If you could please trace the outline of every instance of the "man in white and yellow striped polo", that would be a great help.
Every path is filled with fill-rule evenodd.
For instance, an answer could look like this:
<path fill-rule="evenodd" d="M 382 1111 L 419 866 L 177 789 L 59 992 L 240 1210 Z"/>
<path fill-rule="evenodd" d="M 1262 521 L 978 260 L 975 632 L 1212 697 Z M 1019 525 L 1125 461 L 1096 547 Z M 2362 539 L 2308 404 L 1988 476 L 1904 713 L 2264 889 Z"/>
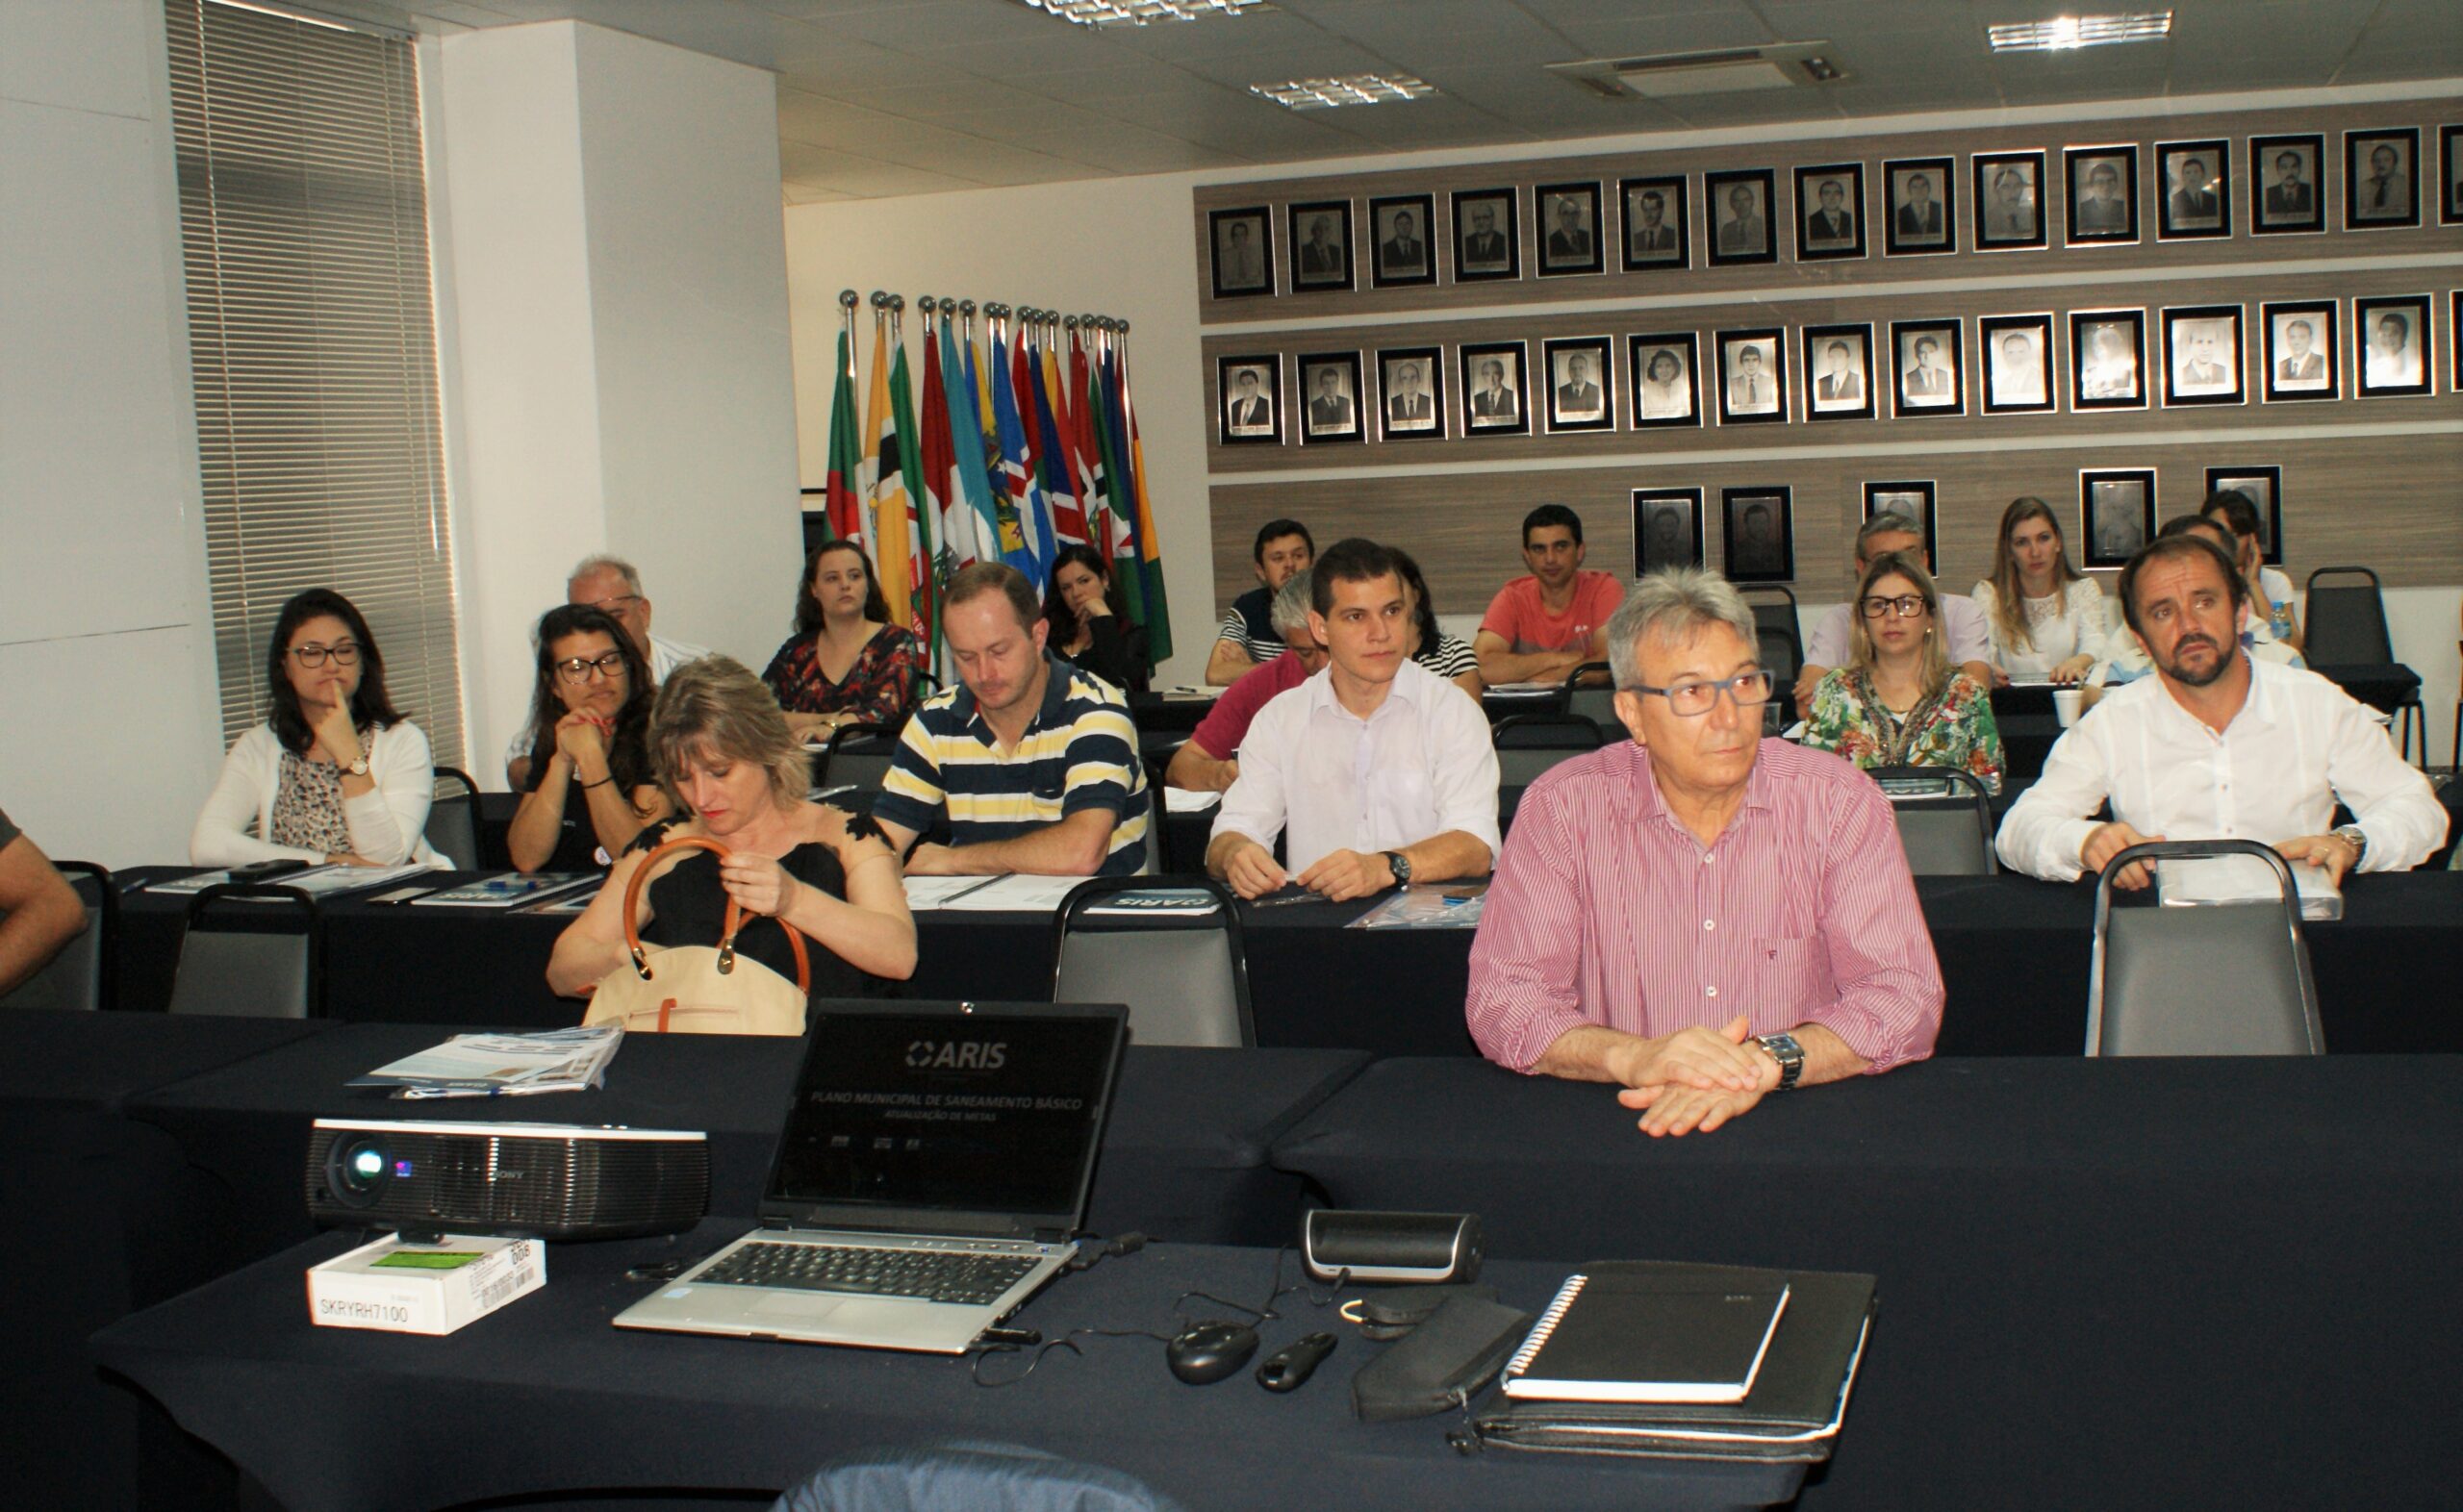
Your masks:
<path fill-rule="evenodd" d="M 927 698 L 909 720 L 873 813 L 896 847 L 905 853 L 907 872 L 922 875 L 1126 875 L 1142 870 L 1146 855 L 1149 796 L 1133 725 L 1120 691 L 1046 652 L 1047 626 L 1028 578 L 1006 564 L 983 562 L 953 574 L 944 597 L 943 625 L 963 686 Z M 948 843 L 916 843 L 945 825 Z"/>

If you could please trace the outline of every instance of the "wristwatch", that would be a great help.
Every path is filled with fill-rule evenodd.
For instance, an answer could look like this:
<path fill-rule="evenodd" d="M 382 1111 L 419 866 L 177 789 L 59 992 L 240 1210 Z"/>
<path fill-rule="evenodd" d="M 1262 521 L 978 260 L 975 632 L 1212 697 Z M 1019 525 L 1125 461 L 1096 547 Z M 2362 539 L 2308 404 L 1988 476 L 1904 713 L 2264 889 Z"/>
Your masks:
<path fill-rule="evenodd" d="M 2353 847 L 2354 854 L 2351 866 L 2355 870 L 2365 857 L 2369 843 L 2367 832 L 2355 823 L 2335 827 L 2331 832 L 2334 836 L 2347 842 Z"/>
<path fill-rule="evenodd" d="M 1388 865 L 1397 887 L 1407 887 L 1410 884 L 1412 869 L 1409 859 L 1403 851 L 1386 851 L 1382 853 Z"/>
<path fill-rule="evenodd" d="M 350 775 L 367 777 L 370 769 L 366 750 L 362 748 L 354 760 L 348 764 L 345 769 Z"/>
<path fill-rule="evenodd" d="M 1801 1046 L 1791 1034 L 1783 1032 L 1757 1037 L 1757 1043 L 1777 1061 L 1780 1068 L 1780 1079 L 1773 1091 L 1788 1092 L 1795 1087 L 1802 1072 L 1805 1057 Z"/>

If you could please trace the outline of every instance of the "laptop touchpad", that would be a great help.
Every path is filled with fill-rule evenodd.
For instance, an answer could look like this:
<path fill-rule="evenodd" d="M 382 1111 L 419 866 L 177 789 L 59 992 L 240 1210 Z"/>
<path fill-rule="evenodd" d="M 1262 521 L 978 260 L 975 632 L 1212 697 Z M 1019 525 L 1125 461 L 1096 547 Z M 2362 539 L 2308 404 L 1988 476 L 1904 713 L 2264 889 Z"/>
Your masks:
<path fill-rule="evenodd" d="M 807 1320 L 819 1319 L 837 1311 L 842 1304 L 842 1299 L 831 1296 L 796 1293 L 774 1293 L 760 1298 L 752 1309 L 755 1313 L 792 1316 Z"/>

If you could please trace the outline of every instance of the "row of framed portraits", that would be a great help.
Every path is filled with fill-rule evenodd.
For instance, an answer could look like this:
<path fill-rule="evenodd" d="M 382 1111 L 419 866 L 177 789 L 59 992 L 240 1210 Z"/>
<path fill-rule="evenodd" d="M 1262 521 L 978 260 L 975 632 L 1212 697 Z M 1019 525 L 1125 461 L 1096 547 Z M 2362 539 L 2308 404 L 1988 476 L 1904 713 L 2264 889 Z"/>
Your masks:
<path fill-rule="evenodd" d="M 1533 185 L 1532 269 L 1539 278 L 1604 273 L 1613 260 L 1622 272 L 1678 270 L 1693 266 L 1695 210 L 1705 232 L 1702 254 L 1711 267 L 1773 263 L 1788 239 L 1798 263 L 1867 258 L 1875 244 L 1888 257 L 1941 255 L 1968 251 L 2039 250 L 2052 244 L 2052 203 L 2063 205 L 2060 245 L 2080 247 L 2138 244 L 2145 220 L 2159 241 L 2214 239 L 2234 235 L 2236 177 L 2247 171 L 2248 231 L 2254 235 L 2323 233 L 2327 229 L 2327 137 L 2314 133 L 2153 142 L 2151 187 L 2142 216 L 2141 146 L 2130 142 L 2062 147 L 2062 193 L 2052 196 L 2048 149 L 1992 152 L 1948 156 L 1883 160 L 1877 169 L 1881 235 L 1872 237 L 1865 163 L 1817 164 L 1788 170 L 1793 204 L 1783 216 L 1777 170 L 1768 166 L 1616 179 L 1597 179 Z M 1352 199 L 1291 202 L 1282 207 L 1288 273 L 1281 290 L 1301 293 L 1430 286 L 1439 281 L 1436 195 L 1409 192 L 1365 200 L 1366 246 L 1357 245 Z M 2340 138 L 2343 230 L 2358 232 L 2423 225 L 2420 127 L 2344 131 Z M 1451 282 L 1471 285 L 1524 277 L 1521 186 L 1454 191 L 1448 198 Z M 1209 212 L 1212 292 L 1218 300 L 1278 293 L 1274 206 L 1258 205 Z M 2440 130 L 2439 220 L 2463 225 L 2463 124 Z"/>
<path fill-rule="evenodd" d="M 2087 568 L 2120 567 L 2156 538 L 2157 472 L 2151 468 L 2083 468 L 2078 471 L 2078 527 L 2068 548 Z M 1748 584 L 1790 582 L 1797 576 L 1790 485 L 1759 485 L 1717 490 L 1720 569 L 1730 581 Z M 1670 567 L 1707 566 L 1706 491 L 1699 487 L 1637 488 L 1631 491 L 1636 577 Z M 2250 498 L 2259 515 L 2263 561 L 2281 565 L 2281 467 L 2269 465 L 2207 466 L 2200 500 L 2221 490 L 2237 490 Z M 1893 512 L 1920 524 L 1926 559 L 1937 563 L 1938 486 L 1934 480 L 1896 479 L 1864 481 L 1862 520 Z"/>
<path fill-rule="evenodd" d="M 2095 309 L 1891 321 L 1885 334 L 1864 322 L 1786 327 L 1639 333 L 1618 338 L 1603 334 L 1538 340 L 1540 373 L 1534 392 L 1528 340 L 1437 345 L 1302 353 L 1293 358 L 1298 398 L 1290 410 L 1303 444 L 1596 432 L 1700 426 L 1712 415 L 1721 426 L 1874 418 L 1885 411 L 1899 418 L 1965 416 L 1970 405 L 1985 416 L 2102 412 L 2246 404 L 2251 398 L 2250 357 L 2257 358 L 2255 396 L 2268 403 L 2431 395 L 2436 390 L 2432 294 L 2261 302 L 2252 344 L 2243 304 Z M 1282 353 L 1218 358 L 1218 438 L 1224 445 L 1282 444 L 1286 438 Z M 2450 391 L 2463 393 L 2463 342 L 2451 341 Z M 2056 370 L 2056 326 L 2067 319 L 2067 371 Z M 2449 293 L 2454 330 L 2463 330 L 2463 289 Z"/>

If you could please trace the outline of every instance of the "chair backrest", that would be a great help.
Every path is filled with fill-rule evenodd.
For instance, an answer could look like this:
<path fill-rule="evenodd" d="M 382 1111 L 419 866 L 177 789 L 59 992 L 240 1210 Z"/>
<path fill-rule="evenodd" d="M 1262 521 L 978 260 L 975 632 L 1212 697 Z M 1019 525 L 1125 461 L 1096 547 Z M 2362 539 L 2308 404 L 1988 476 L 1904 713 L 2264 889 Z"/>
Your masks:
<path fill-rule="evenodd" d="M 1567 675 L 1565 711 L 1589 720 L 1600 728 L 1605 737 L 1615 738 L 1623 729 L 1614 710 L 1615 691 L 1611 665 L 1606 662 L 1589 662 L 1577 667 Z"/>
<path fill-rule="evenodd" d="M 2242 840 L 2150 843 L 2126 848 L 2105 866 L 2096 888 L 2086 1055 L 2323 1054 L 2324 1050 L 2313 977 L 2300 927 L 2297 887 L 2287 863 L 2270 847 Z M 2183 860 L 2212 856 L 2241 856 L 2273 869 L 2280 895 L 2268 899 L 2199 906 L 2113 907 L 2113 882 L 2135 861 Z"/>
<path fill-rule="evenodd" d="M 2372 568 L 2356 566 L 2318 567 L 2307 579 L 2303 658 L 2312 667 L 2386 666 L 2395 661 L 2378 578 Z M 2319 579 L 2333 575 L 2362 580 L 2322 585 Z"/>
<path fill-rule="evenodd" d="M 1605 742 L 1602 731 L 1593 719 L 1572 713 L 1534 713 L 1511 716 L 1493 726 L 1501 788 L 1524 787 L 1561 761 L 1597 748 Z"/>
<path fill-rule="evenodd" d="M 1739 590 L 1748 600 L 1757 629 L 1758 655 L 1782 688 L 1791 683 L 1804 660 L 1797 600 L 1791 590 L 1780 585 L 1758 585 Z"/>
<path fill-rule="evenodd" d="M 459 793 L 440 794 L 432 803 L 423 834 L 429 844 L 448 860 L 455 869 L 468 871 L 484 869 L 478 809 L 478 790 L 470 775 L 456 769 L 439 766 L 433 769 L 438 785 L 459 784 Z"/>
<path fill-rule="evenodd" d="M 236 1017 L 312 1018 L 321 1015 L 320 919 L 313 896 L 299 889 L 273 884 L 223 884 L 205 889 L 191 898 L 167 1012 Z M 262 927 L 287 915 L 297 927 L 276 932 Z M 228 919 L 259 927 L 206 927 Z"/>
<path fill-rule="evenodd" d="M 1889 796 L 1911 871 L 1917 875 L 1992 875 L 1999 872 L 1993 845 L 1993 824 L 1989 791 L 1972 773 L 1957 769 L 1902 766 L 1871 769 L 1869 774 Z"/>
<path fill-rule="evenodd" d="M 852 787 L 868 792 L 876 792 L 882 787 L 898 747 L 897 730 L 890 726 L 872 723 L 852 723 L 837 728 L 825 747 L 813 781 L 818 788 Z"/>
<path fill-rule="evenodd" d="M 113 1005 L 111 975 L 117 929 L 117 896 L 110 871 L 96 864 L 63 860 L 50 863 L 69 880 L 87 908 L 88 928 L 41 969 L 0 1000 L 0 1009 L 96 1010 Z"/>
<path fill-rule="evenodd" d="M 1056 915 L 1054 1002 L 1126 1003 L 1135 1044 L 1251 1048 L 1256 1043 L 1237 901 L 1227 888 L 1203 875 L 1094 878 L 1071 891 Z M 1206 895 L 1215 906 L 1204 914 L 1091 912 L 1115 894 L 1168 892 Z"/>
<path fill-rule="evenodd" d="M 1178 1504 L 1126 1474 L 1104 1467 L 1060 1459 L 1043 1450 L 987 1441 L 951 1443 L 862 1450 L 829 1462 L 778 1499 L 771 1512 L 937 1512 L 952 1507 L 1067 1508 L 1074 1512 L 1180 1512 Z"/>

